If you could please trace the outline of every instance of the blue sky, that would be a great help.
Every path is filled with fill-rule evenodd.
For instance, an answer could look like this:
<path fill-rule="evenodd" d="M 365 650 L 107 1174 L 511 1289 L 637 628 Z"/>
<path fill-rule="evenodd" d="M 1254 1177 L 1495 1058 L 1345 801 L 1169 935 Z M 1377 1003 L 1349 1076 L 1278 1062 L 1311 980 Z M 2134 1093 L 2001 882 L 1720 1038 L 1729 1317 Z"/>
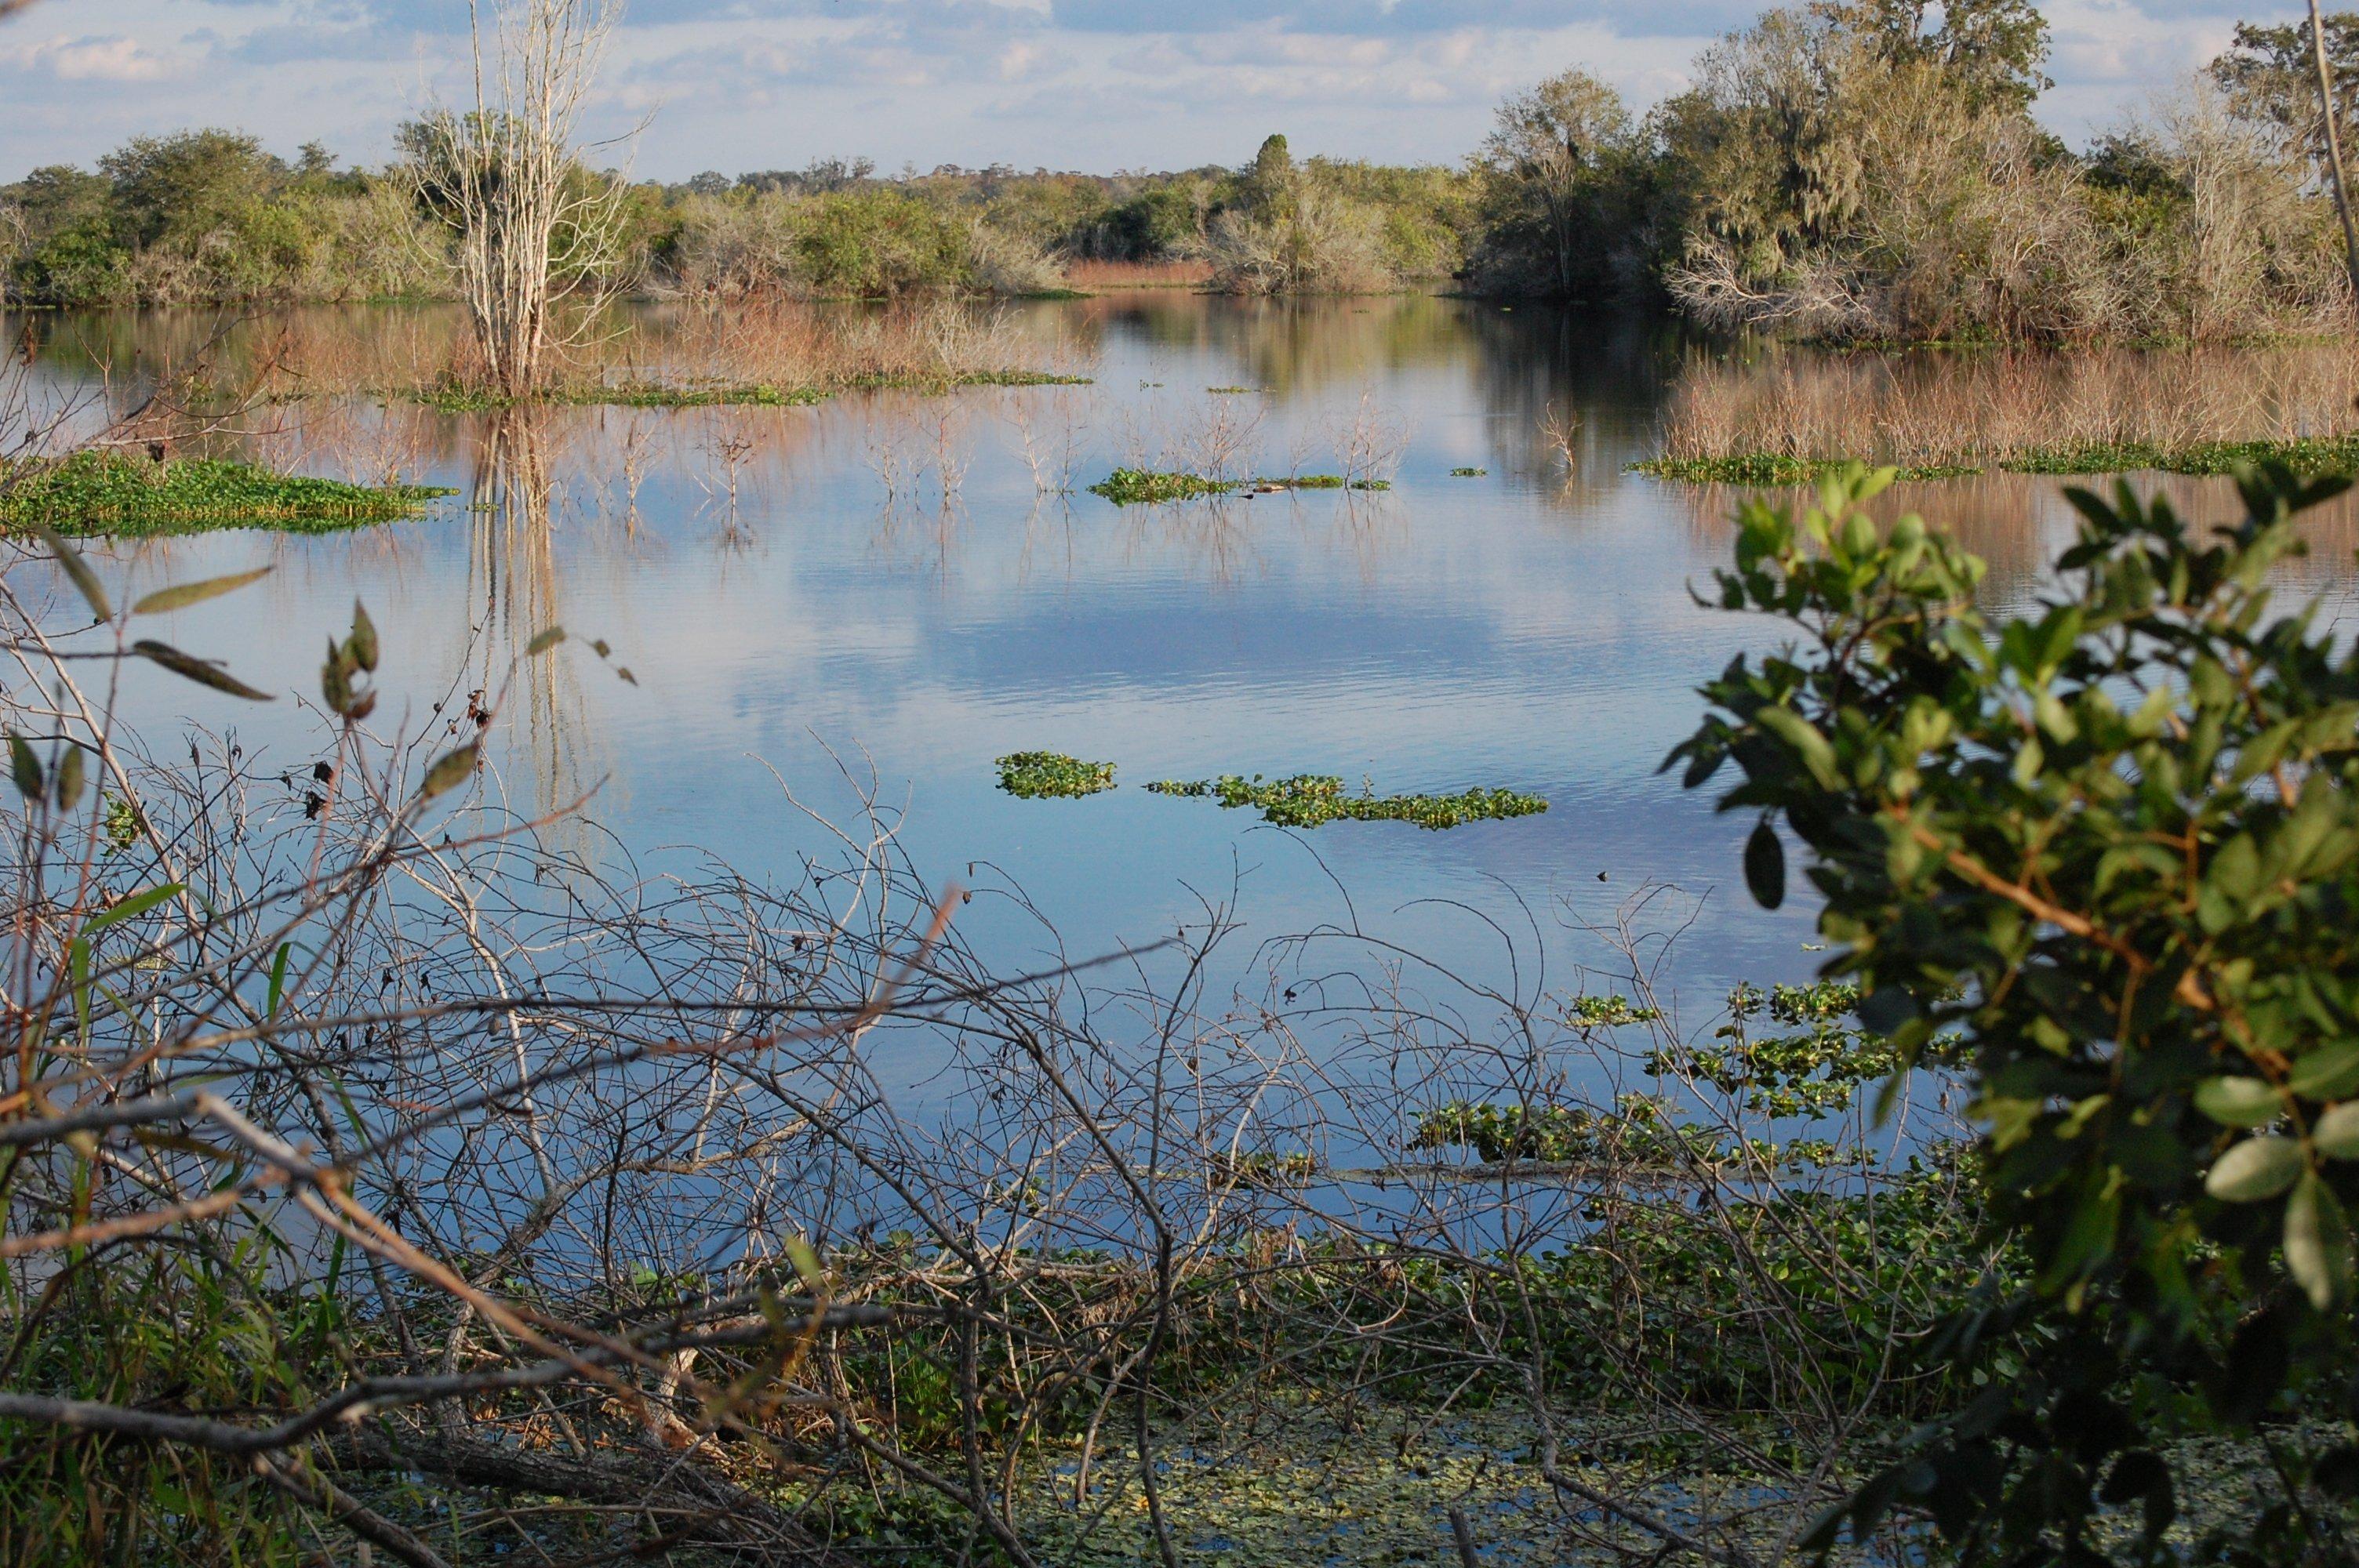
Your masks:
<path fill-rule="evenodd" d="M 631 0 L 601 86 L 594 128 L 612 134 L 643 124 L 630 163 L 643 176 L 800 166 L 817 155 L 868 155 L 887 169 L 950 162 L 1097 170 L 1243 162 L 1267 131 L 1285 131 L 1297 150 L 1403 161 L 1454 161 L 1479 140 L 1499 97 L 1551 71 L 1578 64 L 1613 81 L 1640 106 L 1679 89 L 1700 46 L 1757 11 L 1741 0 Z M 46 161 L 87 161 L 130 135 L 207 124 L 245 128 L 284 153 L 315 135 L 348 162 L 383 159 L 396 122 L 459 88 L 466 0 L 43 0 L 0 28 L 0 179 Z M 2224 44 L 2237 16 L 2291 19 L 2223 0 L 2059 0 L 2049 7 L 2058 86 L 2039 106 L 2051 126 L 2075 142 L 2171 89 Z"/>

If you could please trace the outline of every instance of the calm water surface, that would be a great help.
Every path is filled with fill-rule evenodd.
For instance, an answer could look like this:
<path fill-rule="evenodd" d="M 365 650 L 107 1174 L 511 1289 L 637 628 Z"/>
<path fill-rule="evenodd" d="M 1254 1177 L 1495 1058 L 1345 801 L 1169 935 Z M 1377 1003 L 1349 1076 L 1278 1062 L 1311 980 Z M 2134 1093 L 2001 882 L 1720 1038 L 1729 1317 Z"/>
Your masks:
<path fill-rule="evenodd" d="M 688 871 L 701 853 L 784 880 L 857 826 L 867 795 L 929 877 L 1022 888 L 1072 956 L 1158 936 L 1225 903 L 1247 924 L 1229 962 L 1241 979 L 1255 940 L 1352 919 L 1447 966 L 1530 990 L 1539 931 L 1557 986 L 1609 955 L 1578 932 L 1647 883 L 1673 883 L 1702 901 L 1666 973 L 1699 1014 L 1732 980 L 1799 978 L 1814 965 L 1807 900 L 1767 915 L 1743 896 L 1737 852 L 1748 827 L 1654 771 L 1700 716 L 1692 687 L 1767 632 L 1690 600 L 1726 554 L 1735 495 L 1635 477 L 1682 351 L 1626 322 L 1414 298 L 1274 306 L 1156 294 L 1023 308 L 1007 330 L 1095 378 L 1091 386 L 850 397 L 814 409 L 554 410 L 528 421 L 305 405 L 288 437 L 320 472 L 396 470 L 463 492 L 420 521 L 320 538 L 224 532 L 114 551 L 139 586 L 273 564 L 263 586 L 176 616 L 164 636 L 289 697 L 314 692 L 320 647 L 362 600 L 386 633 L 384 727 L 418 727 L 500 676 L 534 630 L 561 622 L 576 642 L 519 679 L 495 728 L 494 790 L 533 810 L 584 793 L 610 854 L 652 871 Z M 1435 833 L 1383 822 L 1283 833 L 1243 812 L 1147 794 L 1145 782 L 1232 773 L 1331 773 L 1389 794 L 1502 785 L 1547 796 L 1546 815 Z M 1400 445 L 1394 488 L 1122 509 L 1078 490 L 1119 463 L 1234 445 L 1245 471 L 1332 470 L 1353 426 Z M 1903 488 L 1894 499 L 1956 529 L 1993 561 L 1993 594 L 2019 602 L 2071 522 L 2052 482 L 1998 478 Z M 307 765 L 321 744 L 316 713 L 288 698 L 263 709 L 133 671 L 129 703 L 144 725 L 228 730 L 275 765 Z M 993 759 L 1029 748 L 1115 762 L 1122 788 L 1082 801 L 1016 801 L 996 791 Z M 978 942 L 1013 965 L 1051 950 L 1046 928 L 982 898 L 960 915 Z M 2354 522 L 2346 510 L 2321 520 L 2321 548 L 2299 579 L 2348 604 Z M 1551 412 L 1579 419 L 1570 469 L 1539 435 Z M 1071 460 L 1075 493 L 1041 493 L 1023 447 L 1049 469 Z M 581 643 L 594 637 L 637 678 L 623 684 Z M 2187 483 L 2192 502 L 2219 508 L 2220 487 Z"/>

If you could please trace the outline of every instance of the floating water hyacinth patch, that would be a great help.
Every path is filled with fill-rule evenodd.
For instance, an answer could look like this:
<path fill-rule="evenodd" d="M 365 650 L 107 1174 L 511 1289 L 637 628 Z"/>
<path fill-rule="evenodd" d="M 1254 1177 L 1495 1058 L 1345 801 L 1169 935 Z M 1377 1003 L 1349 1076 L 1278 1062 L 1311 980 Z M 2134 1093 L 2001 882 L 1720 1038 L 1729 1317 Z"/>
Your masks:
<path fill-rule="evenodd" d="M 1371 479 L 1347 481 L 1343 476 L 1330 474 L 1262 476 L 1240 480 L 1221 480 L 1187 472 L 1149 470 L 1124 468 L 1114 470 L 1107 479 L 1089 487 L 1090 491 L 1118 505 L 1150 504 L 1244 492 L 1247 494 L 1295 490 L 1332 490 L 1384 491 L 1392 488 L 1388 481 Z"/>
<path fill-rule="evenodd" d="M 1485 477 L 1488 473 L 1488 469 L 1481 467 L 1465 466 L 1451 469 L 1450 477 L 1462 478 Z"/>
<path fill-rule="evenodd" d="M 1108 762 L 1093 762 L 1048 752 L 1022 752 L 995 759 L 1001 789 L 1020 798 L 1078 797 L 1114 788 L 1115 763 Z"/>
<path fill-rule="evenodd" d="M 41 522 L 66 535 L 174 533 L 209 527 L 267 526 L 294 531 L 324 531 L 408 517 L 423 510 L 428 501 L 455 493 L 446 489 L 412 486 L 374 487 L 280 473 L 251 464 L 194 458 L 162 460 L 127 452 L 84 451 L 56 461 L 29 460 L 0 463 L 0 526 Z"/>
<path fill-rule="evenodd" d="M 1249 779 L 1237 774 L 1202 781 L 1160 781 L 1146 785 L 1149 792 L 1175 796 L 1212 798 L 1225 809 L 1250 807 L 1261 811 L 1265 820 L 1278 826 L 1314 828 L 1334 820 L 1403 820 L 1427 829 L 1442 830 L 1481 820 L 1501 819 L 1546 812 L 1549 803 L 1539 796 L 1501 789 L 1477 787 L 1456 794 L 1380 796 L 1372 794 L 1346 795 L 1339 776 L 1301 774 L 1267 782 L 1258 773 Z"/>

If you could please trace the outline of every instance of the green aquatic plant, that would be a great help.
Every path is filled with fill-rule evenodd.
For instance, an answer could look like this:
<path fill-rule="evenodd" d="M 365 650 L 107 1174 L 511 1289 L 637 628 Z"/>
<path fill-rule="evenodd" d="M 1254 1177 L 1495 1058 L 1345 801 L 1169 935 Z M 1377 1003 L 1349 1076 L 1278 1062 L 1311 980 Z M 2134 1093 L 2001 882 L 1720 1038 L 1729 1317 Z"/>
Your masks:
<path fill-rule="evenodd" d="M 1150 504 L 1222 495 L 1295 490 L 1335 490 L 1384 491 L 1392 488 L 1386 480 L 1351 480 L 1334 474 L 1262 476 L 1231 481 L 1182 471 L 1161 471 L 1124 468 L 1114 470 L 1107 479 L 1089 487 L 1090 491 L 1118 505 Z"/>
<path fill-rule="evenodd" d="M 1108 762 L 1091 762 L 1059 753 L 1035 751 L 1014 753 L 995 759 L 1001 789 L 1021 798 L 1074 798 L 1114 788 L 1115 763 Z"/>
<path fill-rule="evenodd" d="M 1487 468 L 1473 466 L 1462 466 L 1450 470 L 1450 476 L 1455 478 L 1486 477 L 1489 471 Z"/>
<path fill-rule="evenodd" d="M 1205 391 L 1213 395 L 1247 395 L 1258 392 L 1259 388 L 1239 385 L 1209 386 Z"/>
<path fill-rule="evenodd" d="M 1458 794 L 1386 796 L 1345 795 L 1340 776 L 1301 774 L 1267 782 L 1258 773 L 1249 779 L 1237 774 L 1202 781 L 1158 781 L 1146 786 L 1150 792 L 1172 796 L 1213 799 L 1225 809 L 1250 807 L 1259 810 L 1266 820 L 1277 826 L 1314 828 L 1335 820 L 1398 820 L 1438 831 L 1474 821 L 1512 817 L 1547 811 L 1549 803 L 1539 796 L 1500 789 L 1475 787 Z"/>
<path fill-rule="evenodd" d="M 1091 492 L 1117 505 L 1152 504 L 1228 493 L 1239 488 L 1240 481 L 1223 481 L 1185 472 L 1167 472 L 1118 467 L 1104 480 L 1089 487 Z"/>
<path fill-rule="evenodd" d="M 86 450 L 58 460 L 23 460 L 0 463 L 0 526 L 14 528 L 38 522 L 66 535 L 138 535 L 182 532 L 212 527 L 266 526 L 291 531 L 321 532 L 412 516 L 432 500 L 456 493 L 445 488 L 402 485 L 375 487 L 281 473 L 253 464 L 211 459 L 157 460 L 126 452 Z"/>

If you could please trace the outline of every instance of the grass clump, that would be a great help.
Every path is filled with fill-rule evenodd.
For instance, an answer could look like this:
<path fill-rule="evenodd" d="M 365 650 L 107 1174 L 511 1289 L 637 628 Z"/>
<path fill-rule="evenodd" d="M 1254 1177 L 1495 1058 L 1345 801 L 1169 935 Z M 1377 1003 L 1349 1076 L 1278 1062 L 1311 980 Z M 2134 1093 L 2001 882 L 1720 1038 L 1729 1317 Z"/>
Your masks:
<path fill-rule="evenodd" d="M 1543 797 L 1500 789 L 1476 787 L 1458 794 L 1380 796 L 1368 793 L 1354 796 L 1344 794 L 1340 776 L 1301 774 L 1267 782 L 1257 774 L 1249 779 L 1236 774 L 1203 781 L 1160 781 L 1146 786 L 1150 792 L 1181 797 L 1212 798 L 1224 809 L 1249 807 L 1259 810 L 1266 820 L 1277 826 L 1314 828 L 1334 820 L 1402 820 L 1430 830 L 1441 830 L 1480 820 L 1500 819 L 1545 812 L 1549 805 Z"/>
<path fill-rule="evenodd" d="M 267 526 L 300 532 L 321 532 L 413 516 L 431 500 L 455 493 L 445 488 L 402 485 L 375 487 L 281 473 L 255 465 L 222 460 L 180 459 L 159 461 L 141 454 L 90 450 L 53 461 L 27 459 L 0 464 L 0 526 L 39 521 L 66 534 L 160 534 L 210 527 Z"/>
<path fill-rule="evenodd" d="M 1115 763 L 1086 761 L 1063 754 L 1036 751 L 1014 753 L 995 759 L 1001 789 L 1020 798 L 1064 798 L 1078 797 L 1114 788 Z"/>

